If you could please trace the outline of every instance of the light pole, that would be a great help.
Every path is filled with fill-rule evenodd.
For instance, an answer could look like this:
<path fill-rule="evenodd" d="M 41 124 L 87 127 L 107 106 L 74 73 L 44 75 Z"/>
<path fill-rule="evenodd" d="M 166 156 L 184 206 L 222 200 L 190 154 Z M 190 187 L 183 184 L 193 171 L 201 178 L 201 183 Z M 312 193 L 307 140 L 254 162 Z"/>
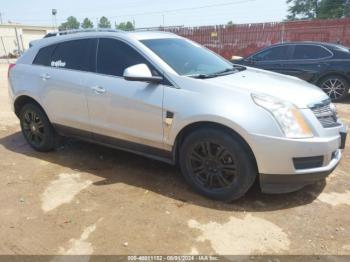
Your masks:
<path fill-rule="evenodd" d="M 57 22 L 56 17 L 57 13 L 57 9 L 52 9 L 52 16 L 54 31 L 58 30 L 57 29 Z"/>

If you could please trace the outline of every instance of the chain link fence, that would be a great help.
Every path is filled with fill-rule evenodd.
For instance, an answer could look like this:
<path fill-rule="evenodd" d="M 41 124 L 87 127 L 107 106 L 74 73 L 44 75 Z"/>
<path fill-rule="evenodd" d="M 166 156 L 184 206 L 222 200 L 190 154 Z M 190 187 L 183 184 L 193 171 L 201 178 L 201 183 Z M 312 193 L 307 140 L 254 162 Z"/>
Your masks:
<path fill-rule="evenodd" d="M 316 41 L 336 43 L 350 46 L 350 18 L 343 19 L 321 20 L 268 23 L 250 24 L 228 25 L 193 27 L 170 27 L 156 28 L 159 30 L 171 32 L 193 40 L 205 46 L 229 59 L 233 56 L 246 56 L 260 49 L 276 43 L 298 41 Z"/>

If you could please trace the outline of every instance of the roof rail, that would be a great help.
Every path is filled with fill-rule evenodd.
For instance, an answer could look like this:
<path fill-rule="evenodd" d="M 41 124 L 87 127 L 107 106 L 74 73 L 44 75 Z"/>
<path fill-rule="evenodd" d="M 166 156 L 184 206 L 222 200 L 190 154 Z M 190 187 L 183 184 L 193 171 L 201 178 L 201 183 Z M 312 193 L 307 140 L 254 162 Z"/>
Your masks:
<path fill-rule="evenodd" d="M 97 32 L 126 32 L 122 30 L 112 29 L 104 29 L 98 28 L 96 29 L 80 29 L 68 30 L 53 32 L 47 34 L 43 37 L 46 38 L 55 36 L 66 35 L 78 33 Z"/>

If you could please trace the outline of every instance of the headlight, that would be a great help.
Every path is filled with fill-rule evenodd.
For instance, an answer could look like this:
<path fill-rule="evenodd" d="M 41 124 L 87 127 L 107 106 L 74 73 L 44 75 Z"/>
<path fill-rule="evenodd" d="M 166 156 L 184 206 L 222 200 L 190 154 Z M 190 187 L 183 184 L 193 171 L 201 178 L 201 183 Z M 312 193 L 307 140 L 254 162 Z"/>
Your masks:
<path fill-rule="evenodd" d="M 252 94 L 252 97 L 255 103 L 268 111 L 273 115 L 276 120 L 287 138 L 309 138 L 314 136 L 308 124 L 299 110 L 295 105 L 287 101 L 280 100 L 274 97 L 266 95 L 260 94 Z"/>

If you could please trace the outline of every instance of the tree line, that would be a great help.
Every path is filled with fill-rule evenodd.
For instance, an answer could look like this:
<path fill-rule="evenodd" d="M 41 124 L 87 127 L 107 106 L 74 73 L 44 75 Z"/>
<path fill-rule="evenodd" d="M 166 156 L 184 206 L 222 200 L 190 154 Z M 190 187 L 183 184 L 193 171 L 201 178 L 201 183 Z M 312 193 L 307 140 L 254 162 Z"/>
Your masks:
<path fill-rule="evenodd" d="M 85 18 L 81 24 L 76 17 L 72 16 L 71 16 L 67 18 L 66 22 L 63 22 L 59 27 L 59 31 L 66 30 L 70 30 L 83 28 L 84 29 L 94 28 L 95 26 L 93 22 L 88 18 Z M 116 23 L 114 25 L 115 29 L 117 29 L 127 31 L 131 31 L 135 29 L 135 27 L 133 23 L 129 21 L 126 22 Z M 112 25 L 108 18 L 104 16 L 103 16 L 98 20 L 97 24 L 97 28 L 103 28 L 108 29 L 112 28 Z"/>
<path fill-rule="evenodd" d="M 287 4 L 289 4 L 289 10 L 288 8 L 289 15 L 287 16 L 287 20 L 314 19 L 328 19 L 348 17 L 350 16 L 350 0 L 287 0 Z"/>
<path fill-rule="evenodd" d="M 328 19 L 337 18 L 350 17 L 350 0 L 285 0 L 289 6 L 287 20 L 319 19 Z M 59 30 L 67 30 L 83 28 L 83 29 L 94 28 L 94 24 L 89 18 L 85 18 L 81 24 L 75 16 L 69 16 L 66 21 L 59 26 Z M 114 25 L 115 29 L 130 31 L 135 29 L 134 23 L 127 21 L 127 22 L 115 23 Z M 102 16 L 97 23 L 97 28 L 112 28 L 112 25 L 108 18 L 104 16 Z M 234 25 L 231 20 L 227 25 Z"/>

